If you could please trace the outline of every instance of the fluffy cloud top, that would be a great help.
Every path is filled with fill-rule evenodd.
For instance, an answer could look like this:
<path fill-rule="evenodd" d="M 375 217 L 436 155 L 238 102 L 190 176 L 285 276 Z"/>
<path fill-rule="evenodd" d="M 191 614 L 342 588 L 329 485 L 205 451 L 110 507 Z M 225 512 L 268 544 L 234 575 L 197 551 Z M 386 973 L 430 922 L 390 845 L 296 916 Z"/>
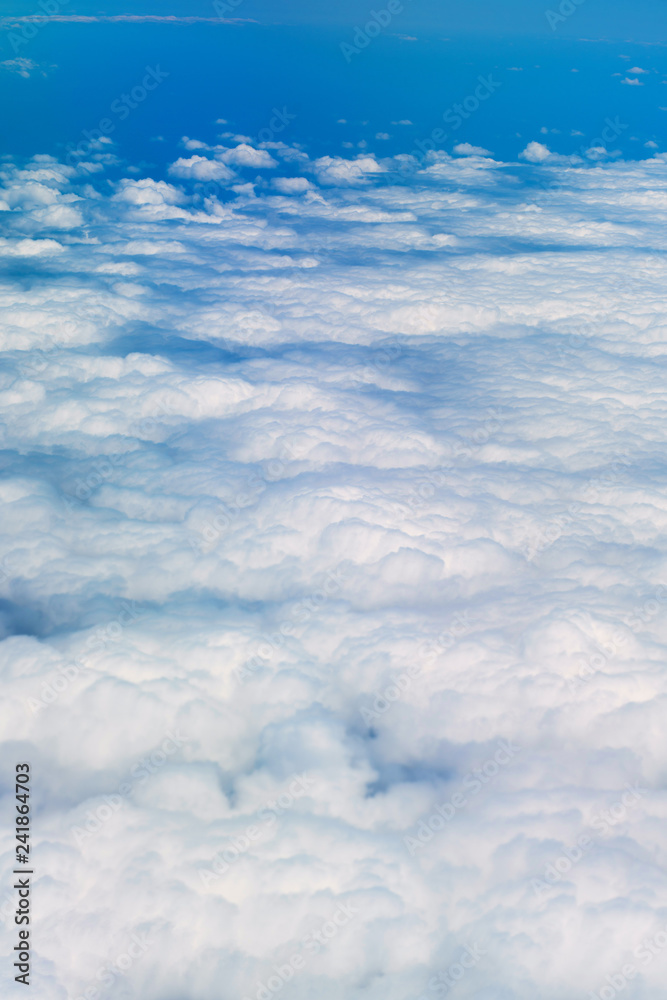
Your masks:
<path fill-rule="evenodd" d="M 227 182 L 233 180 L 237 175 L 223 163 L 198 155 L 194 155 L 189 158 L 180 158 L 169 166 L 169 175 L 181 179 L 204 181 L 220 181 Z"/>
<path fill-rule="evenodd" d="M 536 141 L 531 141 L 523 151 L 519 154 L 520 158 L 524 159 L 530 162 L 539 163 L 544 161 L 552 155 L 547 146 Z"/>
<path fill-rule="evenodd" d="M 452 994 L 472 1000 L 563 1000 L 604 990 L 629 962 L 641 1000 L 661 1000 L 664 990 L 665 791 L 664 662 L 667 649 L 667 519 L 665 499 L 665 157 L 635 163 L 500 165 L 478 158 L 316 159 L 286 149 L 276 154 L 287 176 L 261 182 L 244 150 L 232 159 L 241 181 L 223 201 L 197 190 L 196 154 L 164 180 L 141 176 L 114 184 L 44 157 L 24 165 L 2 164 L 6 254 L 15 255 L 2 298 L 0 601 L 3 759 L 33 765 L 35 880 L 33 987 L 41 1000 L 125 998 L 395 1000 Z M 14 841 L 7 836 L 3 856 L 4 979 L 12 983 Z M 523 158 L 539 164 L 549 151 L 532 142 Z M 13 814 L 13 788 L 7 789 L 2 814 Z"/>
<path fill-rule="evenodd" d="M 243 167 L 255 167 L 259 169 L 275 168 L 279 163 L 265 150 L 261 149 L 257 149 L 246 143 L 241 143 L 235 147 L 218 154 L 218 159 L 225 163 L 229 163 Z"/>

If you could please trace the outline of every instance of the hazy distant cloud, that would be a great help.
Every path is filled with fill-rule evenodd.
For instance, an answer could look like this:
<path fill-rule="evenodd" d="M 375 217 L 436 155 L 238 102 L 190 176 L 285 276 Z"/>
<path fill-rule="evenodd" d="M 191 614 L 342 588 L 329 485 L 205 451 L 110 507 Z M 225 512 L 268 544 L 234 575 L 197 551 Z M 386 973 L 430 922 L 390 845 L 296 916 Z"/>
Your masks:
<path fill-rule="evenodd" d="M 476 146 L 469 143 L 461 143 L 454 146 L 453 149 L 454 153 L 464 156 L 489 156 L 493 155 L 489 151 L 482 147 Z"/>
<path fill-rule="evenodd" d="M 224 18 L 216 16 L 163 15 L 147 14 L 90 15 L 76 14 L 43 14 L 37 15 L 7 16 L 0 18 L 0 24 L 7 25 L 31 22 L 39 15 L 40 23 L 45 20 L 57 22 L 91 23 L 106 22 L 119 22 L 142 23 L 146 22 L 161 23 L 215 23 L 220 24 L 245 22 L 254 23 L 253 19 L 245 18 Z"/>

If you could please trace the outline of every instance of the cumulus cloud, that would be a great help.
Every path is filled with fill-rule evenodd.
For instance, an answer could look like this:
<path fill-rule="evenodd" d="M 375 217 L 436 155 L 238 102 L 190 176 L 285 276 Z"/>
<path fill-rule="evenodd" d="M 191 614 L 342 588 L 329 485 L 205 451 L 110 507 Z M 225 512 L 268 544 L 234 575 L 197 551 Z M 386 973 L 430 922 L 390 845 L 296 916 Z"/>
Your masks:
<path fill-rule="evenodd" d="M 3 758 L 31 761 L 35 819 L 34 973 L 40 1000 L 77 998 L 97 988 L 135 1000 L 207 1000 L 272 996 L 398 1000 L 438 994 L 467 954 L 460 997 L 512 1000 L 596 994 L 630 961 L 644 1000 L 664 995 L 662 960 L 641 958 L 642 942 L 662 931 L 665 833 L 663 688 L 667 616 L 664 478 L 665 224 L 667 189 L 661 153 L 644 162 L 559 163 L 542 147 L 523 165 L 437 156 L 424 169 L 401 173 L 407 161 L 294 156 L 294 175 L 236 187 L 223 200 L 150 176 L 109 181 L 46 157 L 0 167 L 7 226 L 0 253 L 12 256 L 2 299 L 0 606 Z M 14 892 L 0 896 L 9 955 L 14 944 Z M 76 213 L 77 227 L 52 232 L 57 211 Z M 4 885 L 10 887 L 13 856 L 6 850 Z"/>
<path fill-rule="evenodd" d="M 314 190 L 314 186 L 304 177 L 284 177 L 273 179 L 273 186 L 282 194 L 302 194 L 308 191 Z"/>
<path fill-rule="evenodd" d="M 245 143 L 241 143 L 235 147 L 216 155 L 224 163 L 237 165 L 244 167 L 254 167 L 260 169 L 274 168 L 278 166 L 277 162 L 265 149 L 257 149 Z"/>
<path fill-rule="evenodd" d="M 199 155 L 194 155 L 189 158 L 180 158 L 170 165 L 168 172 L 171 176 L 182 179 L 204 181 L 216 181 L 229 182 L 237 177 L 234 171 L 223 163 L 215 160 L 211 160 Z"/>
<path fill-rule="evenodd" d="M 313 168 L 319 183 L 328 186 L 358 186 L 368 184 L 373 174 L 383 173 L 383 166 L 371 155 L 362 155 L 353 160 L 337 157 L 325 156 L 314 161 Z"/>
<path fill-rule="evenodd" d="M 519 153 L 519 157 L 533 163 L 541 163 L 552 155 L 547 146 L 536 141 L 531 141 L 522 152 Z"/>

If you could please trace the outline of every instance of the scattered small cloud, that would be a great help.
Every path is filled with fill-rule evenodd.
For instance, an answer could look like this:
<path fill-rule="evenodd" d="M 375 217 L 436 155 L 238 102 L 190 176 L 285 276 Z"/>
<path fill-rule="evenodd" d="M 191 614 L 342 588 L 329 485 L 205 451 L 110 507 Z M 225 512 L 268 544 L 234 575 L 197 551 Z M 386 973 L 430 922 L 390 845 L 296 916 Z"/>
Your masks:
<path fill-rule="evenodd" d="M 16 74 L 26 79 L 36 72 L 45 77 L 47 76 L 47 69 L 52 69 L 56 67 L 53 65 L 46 67 L 37 63 L 30 59 L 23 57 L 6 60 L 0 62 L 0 67 L 7 72 Z"/>
<path fill-rule="evenodd" d="M 513 66 L 508 68 L 509 71 L 522 72 L 523 70 L 523 68 L 521 67 L 517 67 Z"/>
<path fill-rule="evenodd" d="M 643 86 L 644 84 L 636 78 L 632 78 L 626 77 L 620 82 L 623 84 L 633 86 Z"/>
<path fill-rule="evenodd" d="M 646 148 L 656 149 L 659 148 L 657 143 L 653 140 L 649 140 L 644 144 Z"/>
<path fill-rule="evenodd" d="M 572 130 L 570 134 L 572 136 L 582 136 L 585 134 L 584 133 L 578 130 Z"/>
<path fill-rule="evenodd" d="M 411 120 L 403 119 L 404 120 L 392 121 L 391 124 L 393 125 L 397 125 L 410 126 L 414 124 Z"/>
<path fill-rule="evenodd" d="M 391 138 L 390 134 L 383 132 L 380 132 L 376 133 L 375 138 L 379 140 L 388 140 Z"/>
<path fill-rule="evenodd" d="M 634 67 L 628 70 L 628 72 L 632 74 L 648 74 L 649 72 L 648 70 L 638 67 Z"/>

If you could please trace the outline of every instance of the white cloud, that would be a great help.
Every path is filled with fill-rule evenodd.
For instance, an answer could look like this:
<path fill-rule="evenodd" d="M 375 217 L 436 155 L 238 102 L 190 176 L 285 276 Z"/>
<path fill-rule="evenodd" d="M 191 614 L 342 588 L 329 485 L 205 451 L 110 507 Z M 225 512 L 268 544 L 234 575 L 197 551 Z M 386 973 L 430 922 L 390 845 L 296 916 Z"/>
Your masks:
<path fill-rule="evenodd" d="M 0 255 L 7 256 L 29 257 L 40 256 L 49 256 L 63 252 L 64 248 L 61 244 L 54 240 L 50 239 L 35 239 L 9 240 L 4 238 L 0 240 Z"/>
<path fill-rule="evenodd" d="M 644 85 L 639 79 L 635 78 L 630 78 L 626 77 L 620 82 L 623 84 L 633 86 L 642 86 Z"/>
<path fill-rule="evenodd" d="M 282 194 L 301 194 L 314 189 L 312 184 L 305 178 L 301 177 L 285 177 L 281 178 L 274 178 L 272 182 L 273 186 Z"/>
<path fill-rule="evenodd" d="M 439 156 L 393 185 L 401 160 L 295 157 L 309 175 L 239 186 L 223 204 L 149 177 L 121 179 L 110 198 L 106 179 L 44 159 L 0 165 L 0 197 L 9 206 L 2 252 L 32 257 L 6 270 L 2 302 L 0 616 L 4 758 L 31 760 L 37 819 L 35 970 L 43 1000 L 83 996 L 131 945 L 137 955 L 109 991 L 145 1000 L 218 998 L 222 976 L 229 995 L 251 998 L 295 953 L 304 959 L 290 981 L 294 996 L 386 1000 L 437 994 L 427 985 L 477 942 L 484 953 L 458 986 L 461 996 L 518 1000 L 598 993 L 628 958 L 641 970 L 642 998 L 661 1000 L 664 969 L 632 953 L 665 924 L 660 889 L 665 841 L 663 669 L 667 648 L 664 309 L 667 184 L 658 154 L 643 162 L 547 163 L 545 187 L 523 182 L 524 168 Z M 82 225 L 55 238 L 46 212 L 75 212 Z M 0 901 L 10 931 L 16 898 L 9 888 Z M 302 942 L 315 931 L 329 942 L 316 953 Z M 578 858 L 574 846 L 587 833 L 594 844 Z M 628 800 L 625 784 L 647 790 Z"/>
<path fill-rule="evenodd" d="M 468 143 L 461 143 L 454 146 L 453 150 L 456 154 L 464 156 L 491 156 L 492 154 L 487 150 L 482 147 L 472 145 Z"/>
<path fill-rule="evenodd" d="M 383 168 L 372 155 L 364 155 L 354 160 L 350 160 L 339 157 L 324 156 L 314 161 L 313 167 L 319 183 L 328 186 L 358 186 L 368 184 L 373 175 L 383 172 Z"/>
<path fill-rule="evenodd" d="M 519 157 L 533 163 L 538 163 L 542 162 L 551 156 L 551 152 L 546 145 L 532 140 L 527 146 L 519 155 Z"/>
<path fill-rule="evenodd" d="M 202 16 L 194 15 L 190 16 L 170 15 L 139 14 L 99 15 L 65 14 L 55 14 L 47 15 L 40 13 L 39 15 L 33 14 L 25 16 L 7 16 L 0 19 L 3 26 L 8 27 L 25 22 L 32 22 L 37 15 L 44 21 L 80 23 L 159 23 L 186 24 L 191 23 L 228 24 L 252 19 L 228 18 L 213 16 Z"/>
<path fill-rule="evenodd" d="M 241 143 L 235 147 L 224 152 L 216 154 L 216 158 L 220 160 L 224 163 L 231 164 L 243 167 L 249 167 L 261 169 L 273 168 L 279 165 L 277 162 L 266 150 L 260 149 L 256 149 L 246 143 Z"/>
<path fill-rule="evenodd" d="M 26 57 L 17 57 L 17 58 L 0 61 L 0 67 L 6 71 L 20 76 L 27 79 L 37 70 L 43 76 L 47 75 L 46 69 L 41 65 Z"/>
<path fill-rule="evenodd" d="M 205 181 L 216 181 L 229 182 L 237 177 L 234 171 L 223 163 L 198 155 L 194 155 L 188 159 L 180 158 L 170 165 L 168 172 L 171 176 L 183 179 Z"/>
<path fill-rule="evenodd" d="M 163 181 L 155 181 L 149 177 L 137 181 L 129 180 L 121 180 L 115 198 L 137 205 L 160 205 L 167 204 L 172 205 L 182 203 L 184 198 L 180 191 L 176 188 Z M 188 161 L 176 161 L 184 164 Z M 193 157 L 194 160 L 202 158 Z"/>

